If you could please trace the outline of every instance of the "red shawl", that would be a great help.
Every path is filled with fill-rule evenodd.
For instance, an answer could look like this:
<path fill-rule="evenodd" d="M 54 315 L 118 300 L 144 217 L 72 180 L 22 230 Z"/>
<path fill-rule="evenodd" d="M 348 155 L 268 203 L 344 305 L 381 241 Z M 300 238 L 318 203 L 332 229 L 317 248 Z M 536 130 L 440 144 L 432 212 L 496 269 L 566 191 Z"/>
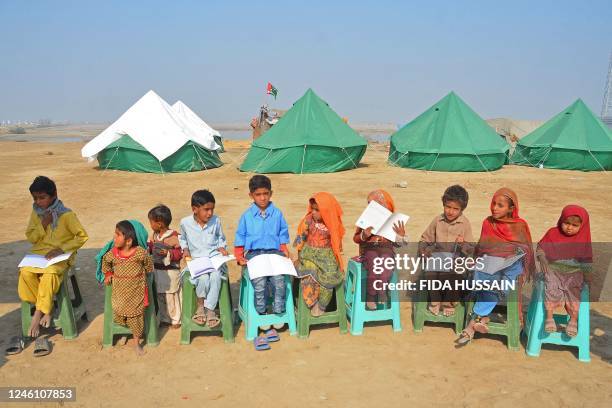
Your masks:
<path fill-rule="evenodd" d="M 526 254 L 523 260 L 524 270 L 522 275 L 526 275 L 527 280 L 535 269 L 535 264 L 530 231 L 527 222 L 523 219 L 519 217 L 519 205 L 516 193 L 508 188 L 502 188 L 494 193 L 490 206 L 492 212 L 495 198 L 501 195 L 511 200 L 513 204 L 514 208 L 510 218 L 499 219 L 495 219 L 491 216 L 487 217 L 483 222 L 480 238 L 476 251 L 476 255 L 479 256 L 486 254 L 493 256 L 506 257 L 516 255 L 517 251 L 517 247 L 521 248 Z"/>
<path fill-rule="evenodd" d="M 564 259 L 575 259 L 581 262 L 592 263 L 592 252 L 590 226 L 589 216 L 587 211 L 583 207 L 576 205 L 567 205 L 562 211 L 556 227 L 550 228 L 539 242 L 539 247 L 543 249 L 549 262 Z M 563 222 L 570 216 L 576 216 L 580 218 L 582 222 L 579 232 L 571 237 L 564 234 L 561 228 Z"/>

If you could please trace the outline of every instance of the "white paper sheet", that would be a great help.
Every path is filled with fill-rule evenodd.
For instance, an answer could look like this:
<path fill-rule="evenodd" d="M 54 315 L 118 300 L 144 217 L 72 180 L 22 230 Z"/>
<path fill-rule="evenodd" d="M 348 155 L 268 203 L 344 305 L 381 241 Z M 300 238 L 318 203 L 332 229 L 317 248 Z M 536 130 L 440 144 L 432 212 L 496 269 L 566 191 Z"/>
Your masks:
<path fill-rule="evenodd" d="M 366 229 L 373 226 L 372 233 L 381 236 L 392 241 L 396 241 L 396 234 L 393 230 L 393 225 L 401 221 L 405 223 L 409 220 L 409 216 L 399 213 L 392 213 L 386 208 L 375 201 L 370 201 L 370 202 L 357 221 L 355 225 L 365 230 Z"/>
<path fill-rule="evenodd" d="M 292 261 L 289 258 L 274 254 L 263 254 L 254 257 L 247 262 L 249 277 L 251 279 L 267 276 L 272 276 L 285 275 L 298 276 Z"/>
<path fill-rule="evenodd" d="M 44 255 L 30 254 L 26 254 L 17 267 L 26 267 L 45 268 L 51 265 L 67 260 L 72 254 L 72 252 L 68 252 L 47 260 Z"/>
<path fill-rule="evenodd" d="M 526 254 L 522 253 L 517 255 L 506 258 L 486 255 L 481 256 L 483 267 L 479 267 L 479 263 L 476 263 L 475 270 L 481 272 L 492 275 L 493 274 L 512 265 L 519 260 Z"/>

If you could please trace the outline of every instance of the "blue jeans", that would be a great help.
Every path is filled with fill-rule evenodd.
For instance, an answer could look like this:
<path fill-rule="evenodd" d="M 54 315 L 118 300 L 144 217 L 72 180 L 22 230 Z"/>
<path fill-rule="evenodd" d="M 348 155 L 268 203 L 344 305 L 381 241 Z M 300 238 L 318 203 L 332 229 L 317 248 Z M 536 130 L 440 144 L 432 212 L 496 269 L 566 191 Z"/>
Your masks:
<path fill-rule="evenodd" d="M 285 279 L 285 275 L 280 275 L 276 276 L 272 276 L 250 279 L 254 287 L 255 307 L 256 311 L 260 314 L 266 314 L 267 308 L 267 300 L 269 296 L 273 296 L 273 304 L 272 310 L 274 314 L 279 314 L 285 312 L 285 302 L 286 296 Z M 249 260 L 258 255 L 265 254 L 275 254 L 284 256 L 283 252 L 276 250 L 252 250 L 246 253 L 246 259 Z"/>
<path fill-rule="evenodd" d="M 483 272 L 475 271 L 473 279 L 476 281 L 497 281 L 501 282 L 502 280 L 511 281 L 515 281 L 518 276 L 523 270 L 523 264 L 522 259 L 518 259 L 514 264 L 491 275 Z M 490 314 L 499 301 L 499 295 L 495 291 L 476 291 L 476 299 L 473 310 L 475 314 L 482 317 L 487 316 Z M 503 293 L 507 293 L 506 289 Z"/>
<path fill-rule="evenodd" d="M 190 278 L 190 282 L 195 286 L 196 296 L 199 298 L 205 298 L 204 307 L 210 310 L 214 310 L 218 303 L 221 286 L 221 279 L 227 279 L 223 276 L 226 272 L 228 266 L 224 265 L 220 268 L 221 271 L 216 270 L 212 272 L 202 275 L 195 279 Z"/>

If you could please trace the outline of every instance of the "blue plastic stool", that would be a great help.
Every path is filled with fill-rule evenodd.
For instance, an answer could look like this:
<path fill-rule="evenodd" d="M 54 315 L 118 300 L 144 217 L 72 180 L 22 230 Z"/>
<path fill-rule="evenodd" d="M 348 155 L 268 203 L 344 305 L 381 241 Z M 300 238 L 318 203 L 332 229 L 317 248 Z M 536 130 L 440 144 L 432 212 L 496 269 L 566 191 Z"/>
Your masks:
<path fill-rule="evenodd" d="M 367 278 L 367 274 L 361 263 L 349 259 L 345 283 L 345 290 L 346 308 L 347 316 L 350 321 L 350 333 L 353 335 L 362 335 L 365 322 L 392 320 L 393 331 L 398 332 L 402 330 L 401 326 L 398 293 L 396 290 L 390 291 L 390 305 L 384 309 L 374 310 L 366 310 L 364 298 L 365 294 Z M 390 283 L 397 283 L 397 271 L 394 271 L 390 279 Z"/>
<path fill-rule="evenodd" d="M 278 314 L 270 314 L 260 315 L 255 308 L 255 295 L 253 285 L 249 277 L 247 268 L 243 267 L 240 285 L 238 314 L 245 326 L 245 336 L 247 341 L 252 341 L 258 336 L 258 327 L 263 326 L 277 324 L 288 324 L 290 335 L 297 335 L 297 329 L 294 306 L 291 277 L 285 274 L 286 296 L 285 312 Z"/>
<path fill-rule="evenodd" d="M 545 325 L 546 311 L 544 305 L 544 293 L 545 283 L 539 279 L 534 286 L 532 297 L 529 307 L 524 332 L 528 338 L 526 351 L 528 356 L 539 357 L 542 344 L 552 344 L 578 347 L 578 356 L 580 361 L 585 362 L 590 362 L 590 341 L 589 290 L 588 285 L 585 284 L 582 289 L 578 317 L 578 323 L 577 336 L 572 338 L 564 332 L 547 333 L 544 329 Z M 554 319 L 556 324 L 566 324 L 569 320 L 569 315 L 564 315 L 554 314 Z"/>

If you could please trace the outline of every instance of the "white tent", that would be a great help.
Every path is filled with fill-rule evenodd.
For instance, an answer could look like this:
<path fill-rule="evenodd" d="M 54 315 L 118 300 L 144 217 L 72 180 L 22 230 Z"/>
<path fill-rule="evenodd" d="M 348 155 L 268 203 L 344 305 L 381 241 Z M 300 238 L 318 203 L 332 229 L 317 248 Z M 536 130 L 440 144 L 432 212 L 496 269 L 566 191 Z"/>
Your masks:
<path fill-rule="evenodd" d="M 185 104 L 180 100 L 172 105 L 172 108 L 183 118 L 196 127 L 196 129 L 201 129 L 205 134 L 209 133 L 213 136 L 222 136 L 219 132 L 211 127 L 205 122 Z"/>
<path fill-rule="evenodd" d="M 158 95 L 154 91 L 150 90 L 118 119 L 101 133 L 85 145 L 81 150 L 82 156 L 92 158 L 105 148 L 125 135 L 129 135 L 132 139 L 141 145 L 161 162 L 183 147 L 187 142 L 192 141 L 200 145 L 207 150 L 216 150 L 220 148 L 215 142 L 212 134 L 201 132 L 179 115 L 177 115 L 174 109 Z"/>

